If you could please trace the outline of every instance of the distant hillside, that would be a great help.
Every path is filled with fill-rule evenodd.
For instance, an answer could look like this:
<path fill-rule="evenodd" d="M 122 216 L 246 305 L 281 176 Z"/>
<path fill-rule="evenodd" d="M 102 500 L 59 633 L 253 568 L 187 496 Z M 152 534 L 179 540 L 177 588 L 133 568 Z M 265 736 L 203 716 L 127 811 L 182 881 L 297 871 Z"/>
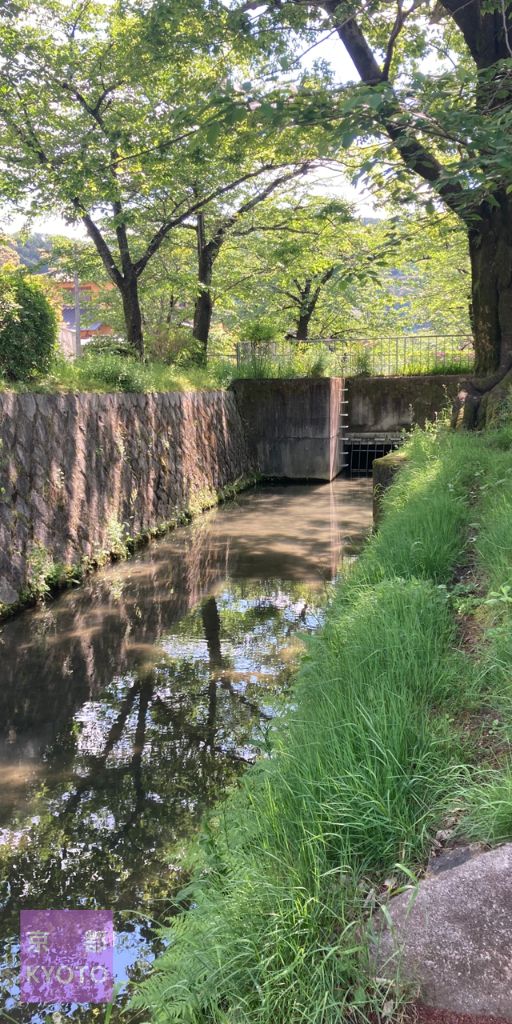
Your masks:
<path fill-rule="evenodd" d="M 28 268 L 38 273 L 47 273 L 49 268 L 49 258 L 52 248 L 51 240 L 48 236 L 36 233 L 26 238 L 15 236 L 10 240 L 19 257 L 22 264 Z"/>

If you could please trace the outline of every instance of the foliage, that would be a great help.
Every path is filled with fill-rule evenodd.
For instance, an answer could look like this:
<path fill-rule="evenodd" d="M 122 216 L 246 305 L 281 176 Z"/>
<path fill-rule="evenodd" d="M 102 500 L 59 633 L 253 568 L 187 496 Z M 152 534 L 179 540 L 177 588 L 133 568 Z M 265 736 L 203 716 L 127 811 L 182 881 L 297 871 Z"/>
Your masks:
<path fill-rule="evenodd" d="M 42 601 L 49 596 L 53 589 L 69 581 L 73 571 L 62 563 L 56 563 L 50 553 L 43 544 L 34 543 L 29 551 L 27 561 L 27 581 L 26 590 L 21 599 L 22 605 L 26 601 Z"/>
<path fill-rule="evenodd" d="M 276 378 L 319 377 L 325 376 L 328 371 L 328 354 L 326 350 L 318 346 L 296 345 L 291 349 L 289 345 L 285 355 L 281 354 L 273 356 L 257 354 L 240 362 L 236 369 L 236 377 L 248 379 Z"/>
<path fill-rule="evenodd" d="M 178 367 L 184 367 L 198 363 L 199 344 L 193 336 L 190 327 L 165 325 L 159 327 L 153 332 L 147 334 L 147 354 L 150 359 Z"/>
<path fill-rule="evenodd" d="M 55 312 L 40 283 L 20 270 L 12 269 L 7 265 L 0 269 L 0 372 L 10 381 L 27 380 L 36 373 L 44 373 L 49 367 L 56 343 L 57 321 Z"/>
<path fill-rule="evenodd" d="M 382 269 L 394 251 L 394 226 L 367 225 L 354 218 L 347 203 L 329 195 L 306 199 L 291 195 L 265 204 L 260 208 L 257 219 L 241 225 L 228 239 L 219 263 L 225 287 L 218 286 L 216 298 L 219 317 L 229 316 L 239 323 L 241 341 L 260 340 L 247 335 L 246 315 L 251 324 L 272 321 L 273 336 L 286 334 L 304 340 L 309 336 L 338 336 L 347 323 L 347 309 L 350 305 L 353 290 L 359 288 L 362 294 L 372 284 L 377 292 L 381 283 Z"/>
<path fill-rule="evenodd" d="M 260 316 L 252 320 L 244 320 L 241 325 L 241 331 L 243 335 L 243 340 L 255 346 L 264 345 L 276 340 L 278 329 L 275 319 L 268 316 Z"/>
<path fill-rule="evenodd" d="M 372 366 L 370 353 L 367 349 L 363 349 L 356 353 L 354 364 L 354 376 L 370 376 L 372 371 Z"/>
<path fill-rule="evenodd" d="M 352 147 L 349 157 L 356 180 L 364 180 L 372 189 L 399 205 L 409 201 L 416 206 L 423 201 L 430 212 L 443 205 L 459 218 L 466 232 L 471 255 L 471 310 L 478 371 L 484 373 L 510 361 L 507 305 L 512 287 L 507 272 L 511 257 L 510 218 L 511 167 L 507 155 L 507 140 L 512 124 L 512 95 L 510 69 L 512 17 L 497 0 L 460 4 L 442 0 L 431 18 L 426 18 L 421 4 L 395 10 L 380 0 L 369 11 L 364 4 L 336 3 L 290 4 L 269 0 L 254 13 L 254 23 L 263 18 L 293 38 L 298 32 L 310 47 L 326 33 L 339 39 L 353 63 L 360 81 L 318 91 L 315 99 L 305 89 L 290 95 L 288 83 L 275 83 L 282 104 L 275 103 L 274 117 L 313 120 L 315 115 L 329 122 L 340 154 Z"/>
<path fill-rule="evenodd" d="M 25 1 L 1 32 L 2 67 L 0 125 L 4 166 L 16 167 L 16 174 L 3 174 L 0 183 L 4 196 L 29 212 L 50 208 L 83 225 L 95 246 L 106 273 L 122 297 L 127 338 L 141 356 L 144 344 L 137 282 L 169 236 L 214 201 L 225 202 L 250 190 L 251 184 L 283 165 L 294 162 L 301 128 L 279 135 L 256 124 L 244 82 L 263 91 L 261 54 L 262 42 L 250 34 L 238 33 L 233 46 L 228 11 L 222 1 L 149 5 L 147 10 L 135 4 L 112 5 L 95 2 L 73 11 L 64 0 Z M 320 127 L 303 146 L 314 151 Z M 268 45 L 262 48 L 268 68 Z"/>
<path fill-rule="evenodd" d="M 240 227 L 240 235 L 231 234 L 220 256 L 215 294 L 216 317 L 238 332 L 240 341 L 249 341 L 247 324 L 270 323 L 269 339 L 297 334 L 301 315 L 307 322 L 308 336 L 343 339 L 357 335 L 369 338 L 399 337 L 415 331 L 443 335 L 472 335 L 469 319 L 469 270 L 466 238 L 453 217 L 389 217 L 372 224 L 350 217 L 346 205 L 325 195 L 299 208 L 291 200 L 270 204 L 260 210 L 257 223 Z"/>
<path fill-rule="evenodd" d="M 347 220 L 347 207 L 326 195 L 298 209 L 291 195 L 277 203 L 269 200 L 228 235 L 219 258 L 217 274 L 213 287 L 214 319 L 209 344 L 210 359 L 233 354 L 237 341 L 257 345 L 276 342 L 295 330 L 297 306 L 284 296 L 298 274 L 324 272 L 331 258 L 345 258 L 344 267 L 323 286 L 310 322 L 310 334 L 338 338 L 350 349 L 349 372 L 376 372 L 389 361 L 385 340 L 380 340 L 382 359 L 374 343 L 370 361 L 356 339 L 360 338 L 392 339 L 393 352 L 398 338 L 415 331 L 466 336 L 470 348 L 470 330 L 467 299 L 468 261 L 464 236 L 451 218 L 387 219 L 376 225 Z M 186 230 L 169 239 L 155 256 L 139 284 L 148 359 L 184 366 L 198 357 L 191 327 L 197 285 L 192 233 Z M 69 278 L 77 267 L 81 281 L 93 281 L 100 291 L 88 301 L 88 313 L 115 328 L 114 339 L 98 339 L 88 345 L 88 350 L 123 352 L 123 318 L 117 290 L 109 286 L 92 244 L 53 237 L 45 240 L 48 266 Z M 410 337 L 406 344 L 410 354 L 408 372 L 437 372 L 460 372 L 468 368 L 467 358 L 458 363 L 450 339 L 432 340 L 432 353 L 416 352 Z M 37 238 L 35 251 L 41 255 L 44 239 Z M 327 210 L 325 222 L 314 214 Z M 305 233 L 297 237 L 298 224 Z"/>

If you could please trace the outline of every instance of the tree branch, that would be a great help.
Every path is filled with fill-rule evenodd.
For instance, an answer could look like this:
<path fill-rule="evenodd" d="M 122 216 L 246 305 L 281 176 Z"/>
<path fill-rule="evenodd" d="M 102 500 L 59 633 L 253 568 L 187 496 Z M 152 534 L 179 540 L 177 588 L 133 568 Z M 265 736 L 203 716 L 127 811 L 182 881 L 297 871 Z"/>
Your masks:
<path fill-rule="evenodd" d="M 241 205 L 235 213 L 228 217 L 218 229 L 208 244 L 212 246 L 213 252 L 218 251 L 223 241 L 226 234 L 237 222 L 258 205 L 263 202 L 281 186 L 298 177 L 307 173 L 314 164 L 310 161 L 302 164 L 298 167 L 276 178 L 271 182 L 255 196 Z"/>
<path fill-rule="evenodd" d="M 202 198 L 195 201 L 180 215 L 166 221 L 157 231 L 149 243 L 144 254 L 136 263 L 134 267 L 136 276 L 140 276 L 152 255 L 157 251 L 171 230 L 180 225 L 189 218 L 214 200 L 228 194 L 240 185 L 275 168 L 273 164 L 264 165 L 256 170 L 248 172 L 224 186 L 220 186 Z"/>
<path fill-rule="evenodd" d="M 388 42 L 382 73 L 384 80 L 388 80 L 396 42 L 404 23 L 405 19 L 403 11 L 403 0 L 397 0 L 397 13 L 393 27 Z"/>
<path fill-rule="evenodd" d="M 78 199 L 76 199 L 73 204 L 76 211 L 80 216 L 83 223 L 90 237 L 94 243 L 106 270 L 113 283 L 120 289 L 122 288 L 124 281 L 123 277 L 116 265 L 113 255 L 101 232 L 90 216 L 83 209 Z"/>
<path fill-rule="evenodd" d="M 372 86 L 385 84 L 388 88 L 377 116 L 382 126 L 400 154 L 405 165 L 434 187 L 447 204 L 460 216 L 464 216 L 461 202 L 464 194 L 461 184 L 443 181 L 443 167 L 437 159 L 419 140 L 412 132 L 410 115 L 402 110 L 396 94 L 386 79 L 357 21 L 353 17 L 340 21 L 336 12 L 339 6 L 338 0 L 326 0 L 323 4 L 326 11 L 332 16 L 340 38 L 353 62 L 363 83 Z"/>

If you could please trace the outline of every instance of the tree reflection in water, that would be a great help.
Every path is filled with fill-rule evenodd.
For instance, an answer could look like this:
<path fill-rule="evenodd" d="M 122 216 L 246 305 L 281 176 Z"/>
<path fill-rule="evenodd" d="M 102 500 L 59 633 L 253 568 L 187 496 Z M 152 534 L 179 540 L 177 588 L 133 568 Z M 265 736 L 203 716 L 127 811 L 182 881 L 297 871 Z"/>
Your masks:
<path fill-rule="evenodd" d="M 115 566 L 47 608 L 25 613 L 2 630 L 2 678 L 0 690 L 0 907 L 4 955 L 1 977 L 10 1018 L 22 1022 L 51 1020 L 52 1008 L 16 1007 L 16 940 L 20 908 L 98 906 L 117 910 L 119 975 L 133 974 L 139 960 L 150 957 L 155 947 L 153 920 L 168 912 L 172 893 L 183 884 L 181 862 L 185 840 L 194 832 L 206 808 L 233 783 L 242 767 L 253 760 L 261 741 L 261 726 L 280 712 L 296 661 L 298 632 L 316 629 L 326 593 L 320 572 L 315 586 L 265 577 L 265 557 L 257 565 L 261 578 L 244 578 L 236 567 L 240 551 L 233 541 L 233 510 L 229 532 L 221 528 L 223 511 L 157 544 L 131 563 Z M 74 1019 L 89 1020 L 86 1009 L 77 1009 Z M 325 565 L 333 563 L 331 543 Z M 276 551 L 272 552 L 272 571 L 276 568 Z"/>

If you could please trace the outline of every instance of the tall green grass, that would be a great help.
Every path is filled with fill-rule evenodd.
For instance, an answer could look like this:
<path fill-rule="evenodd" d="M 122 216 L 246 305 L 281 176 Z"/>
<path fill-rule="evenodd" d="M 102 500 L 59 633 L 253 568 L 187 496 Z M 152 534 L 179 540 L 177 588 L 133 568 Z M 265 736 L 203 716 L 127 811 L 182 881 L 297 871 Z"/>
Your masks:
<path fill-rule="evenodd" d="M 243 379 L 284 379 L 306 377 L 320 377 L 328 375 L 333 369 L 332 363 L 329 359 L 329 354 L 324 348 L 296 344 L 293 349 L 289 346 L 275 356 L 258 354 L 242 361 L 236 368 L 236 376 Z"/>
<path fill-rule="evenodd" d="M 277 742 L 274 757 L 249 773 L 241 789 L 210 824 L 210 841 L 192 894 L 197 907 L 182 918 L 169 935 L 172 945 L 138 995 L 151 1006 L 151 1020 L 284 1022 L 295 1021 L 339 1022 L 342 1008 L 354 1002 L 372 1004 L 375 994 L 361 986 L 365 952 L 358 926 L 370 876 L 384 877 L 398 862 L 419 863 L 454 771 L 447 712 L 461 696 L 457 658 L 449 654 L 452 636 L 444 595 L 429 581 L 394 579 L 354 590 L 350 610 L 331 619 L 321 639 L 312 646 L 296 690 L 297 709 Z M 427 713 L 433 701 L 443 712 L 433 725 Z"/>
<path fill-rule="evenodd" d="M 408 464 L 387 497 L 384 522 L 352 571 L 338 586 L 323 632 L 311 642 L 294 690 L 292 711 L 274 735 L 273 755 L 248 771 L 240 787 L 211 817 L 198 851 L 193 884 L 185 895 L 191 906 L 166 933 L 169 945 L 150 977 L 137 990 L 133 1005 L 146 1007 L 153 1024 L 175 1021 L 191 1024 L 332 1024 L 349 1019 L 379 1019 L 395 1006 L 400 994 L 373 979 L 368 966 L 368 910 L 381 886 L 397 886 L 421 865 L 450 798 L 467 787 L 468 774 L 454 721 L 461 710 L 478 702 L 487 684 L 480 670 L 459 649 L 448 590 L 455 568 L 471 556 L 468 544 L 476 515 L 477 487 L 489 466 L 490 452 L 483 437 L 417 431 L 409 443 Z M 491 530 L 482 535 L 482 553 L 494 544 Z"/>
<path fill-rule="evenodd" d="M 464 812 L 460 824 L 460 832 L 471 839 L 491 843 L 512 841 L 512 451 L 510 428 L 491 432 L 487 436 L 485 470 L 480 477 L 479 502 L 475 525 L 475 565 L 482 592 L 476 602 L 475 614 L 481 633 L 481 640 L 478 664 L 482 682 L 482 710 L 486 713 L 480 727 L 487 741 L 489 763 L 472 772 L 459 795 Z M 500 756 L 492 756 L 493 742 L 488 743 L 491 736 Z"/>
<path fill-rule="evenodd" d="M 192 366 L 181 367 L 155 362 L 141 362 L 132 356 L 113 353 L 100 353 L 92 351 L 73 361 L 56 356 L 49 371 L 43 376 L 36 377 L 16 386 L 16 390 L 50 393 L 59 391 L 100 392 L 148 392 L 191 391 L 228 386 L 235 373 L 234 363 L 220 360 L 206 369 Z M 0 379 L 0 391 L 13 386 Z"/>

